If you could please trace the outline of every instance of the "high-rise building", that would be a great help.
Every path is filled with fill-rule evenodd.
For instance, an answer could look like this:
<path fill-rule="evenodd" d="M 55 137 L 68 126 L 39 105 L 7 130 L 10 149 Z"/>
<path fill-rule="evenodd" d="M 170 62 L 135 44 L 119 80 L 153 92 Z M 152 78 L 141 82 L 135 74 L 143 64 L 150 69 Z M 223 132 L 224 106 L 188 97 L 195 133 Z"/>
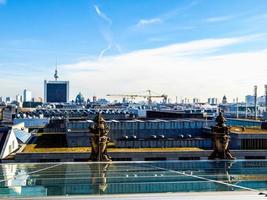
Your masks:
<path fill-rule="evenodd" d="M 266 100 L 265 94 L 264 96 L 260 96 L 257 98 L 258 104 L 264 106 L 265 104 L 265 98 Z"/>
<path fill-rule="evenodd" d="M 59 78 L 57 72 L 57 68 L 55 71 L 55 76 L 54 74 L 55 81 L 44 81 L 44 102 L 47 103 L 67 103 L 69 100 L 69 81 L 58 81 L 57 79 Z"/>
<path fill-rule="evenodd" d="M 193 103 L 196 104 L 200 102 L 198 98 L 193 98 Z"/>
<path fill-rule="evenodd" d="M 23 101 L 23 96 L 19 94 L 16 95 L 16 100 L 18 103 L 22 103 Z"/>
<path fill-rule="evenodd" d="M 44 102 L 49 103 L 65 103 L 69 101 L 69 82 L 67 81 L 44 81 Z"/>
<path fill-rule="evenodd" d="M 208 104 L 213 105 L 217 105 L 218 103 L 218 99 L 214 97 L 212 98 L 208 98 Z"/>
<path fill-rule="evenodd" d="M 26 89 L 24 89 L 23 94 L 23 102 L 31 102 L 32 100 L 32 92 Z"/>
<path fill-rule="evenodd" d="M 0 96 L 0 102 L 3 102 L 3 98 L 4 97 Z"/>

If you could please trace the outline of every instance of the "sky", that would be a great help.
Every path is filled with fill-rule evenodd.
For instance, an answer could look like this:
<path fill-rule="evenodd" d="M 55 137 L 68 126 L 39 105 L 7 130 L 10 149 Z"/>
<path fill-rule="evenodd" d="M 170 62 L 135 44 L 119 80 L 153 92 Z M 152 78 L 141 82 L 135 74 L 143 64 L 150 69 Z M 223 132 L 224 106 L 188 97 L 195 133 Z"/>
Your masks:
<path fill-rule="evenodd" d="M 43 80 L 52 80 L 56 64 L 59 72 L 59 80 L 70 80 L 70 98 L 73 99 L 80 92 L 86 97 L 106 97 L 106 94 L 142 94 L 149 89 L 158 94 L 167 94 L 172 100 L 186 98 L 198 98 L 205 102 L 208 97 L 216 97 L 221 99 L 224 94 L 231 100 L 237 97 L 241 100 L 248 94 L 253 94 L 253 85 L 258 85 L 260 95 L 264 94 L 264 84 L 267 84 L 267 0 L 226 0 L 222 1 L 206 0 L 126 0 L 0 0 L 0 96 L 10 96 L 14 98 L 16 94 L 22 94 L 23 89 L 31 90 L 35 97 L 43 97 Z"/>

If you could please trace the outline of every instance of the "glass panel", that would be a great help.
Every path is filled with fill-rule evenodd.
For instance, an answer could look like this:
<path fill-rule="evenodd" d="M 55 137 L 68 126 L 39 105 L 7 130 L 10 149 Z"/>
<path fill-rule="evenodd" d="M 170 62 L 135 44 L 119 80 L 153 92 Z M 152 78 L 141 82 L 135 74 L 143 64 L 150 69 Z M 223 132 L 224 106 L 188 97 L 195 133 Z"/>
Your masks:
<path fill-rule="evenodd" d="M 23 164 L 0 164 L 0 197 L 17 197 L 67 195 L 86 195 L 119 194 L 153 193 L 176 192 L 196 192 L 250 190 L 267 190 L 267 161 L 252 161 L 171 161 L 149 162 L 124 162 L 102 163 L 77 163 Z"/>

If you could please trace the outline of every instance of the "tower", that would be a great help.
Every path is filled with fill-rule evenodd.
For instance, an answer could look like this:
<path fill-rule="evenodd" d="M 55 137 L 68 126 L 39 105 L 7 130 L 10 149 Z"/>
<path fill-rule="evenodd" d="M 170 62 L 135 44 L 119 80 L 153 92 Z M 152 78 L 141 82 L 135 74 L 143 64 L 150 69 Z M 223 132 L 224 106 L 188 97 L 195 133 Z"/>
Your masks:
<path fill-rule="evenodd" d="M 267 113 L 267 85 L 265 85 L 265 110 Z"/>
<path fill-rule="evenodd" d="M 255 106 L 254 110 L 255 108 L 255 114 L 254 112 L 255 121 L 257 118 L 257 86 L 254 86 L 254 108 Z"/>
<path fill-rule="evenodd" d="M 59 78 L 57 68 L 55 69 L 55 73 L 54 76 L 56 82 L 58 78 Z"/>

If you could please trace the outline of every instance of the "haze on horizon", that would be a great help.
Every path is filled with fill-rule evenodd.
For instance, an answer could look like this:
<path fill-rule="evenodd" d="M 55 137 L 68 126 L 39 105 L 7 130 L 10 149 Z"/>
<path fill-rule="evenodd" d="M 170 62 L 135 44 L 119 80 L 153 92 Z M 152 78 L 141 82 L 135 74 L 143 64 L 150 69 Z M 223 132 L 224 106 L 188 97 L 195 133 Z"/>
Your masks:
<path fill-rule="evenodd" d="M 43 81 L 53 79 L 53 75 L 57 62 L 60 80 L 69 80 L 71 100 L 80 92 L 86 97 L 98 96 L 103 97 L 109 93 L 138 93 L 150 89 L 160 94 L 167 94 L 174 100 L 175 96 L 192 98 L 196 97 L 205 100 L 209 97 L 216 97 L 220 100 L 224 94 L 231 100 L 237 97 L 242 100 L 246 94 L 253 94 L 253 85 L 259 85 L 259 95 L 263 95 L 264 84 L 266 84 L 267 62 L 267 0 L 235 0 L 231 1 L 195 0 L 168 1 L 162 0 L 140 1 L 70 0 L 66 1 L 58 0 L 0 0 L 0 75 L 0 96 L 14 96 L 26 88 L 32 91 L 34 97 L 43 96 Z"/>

